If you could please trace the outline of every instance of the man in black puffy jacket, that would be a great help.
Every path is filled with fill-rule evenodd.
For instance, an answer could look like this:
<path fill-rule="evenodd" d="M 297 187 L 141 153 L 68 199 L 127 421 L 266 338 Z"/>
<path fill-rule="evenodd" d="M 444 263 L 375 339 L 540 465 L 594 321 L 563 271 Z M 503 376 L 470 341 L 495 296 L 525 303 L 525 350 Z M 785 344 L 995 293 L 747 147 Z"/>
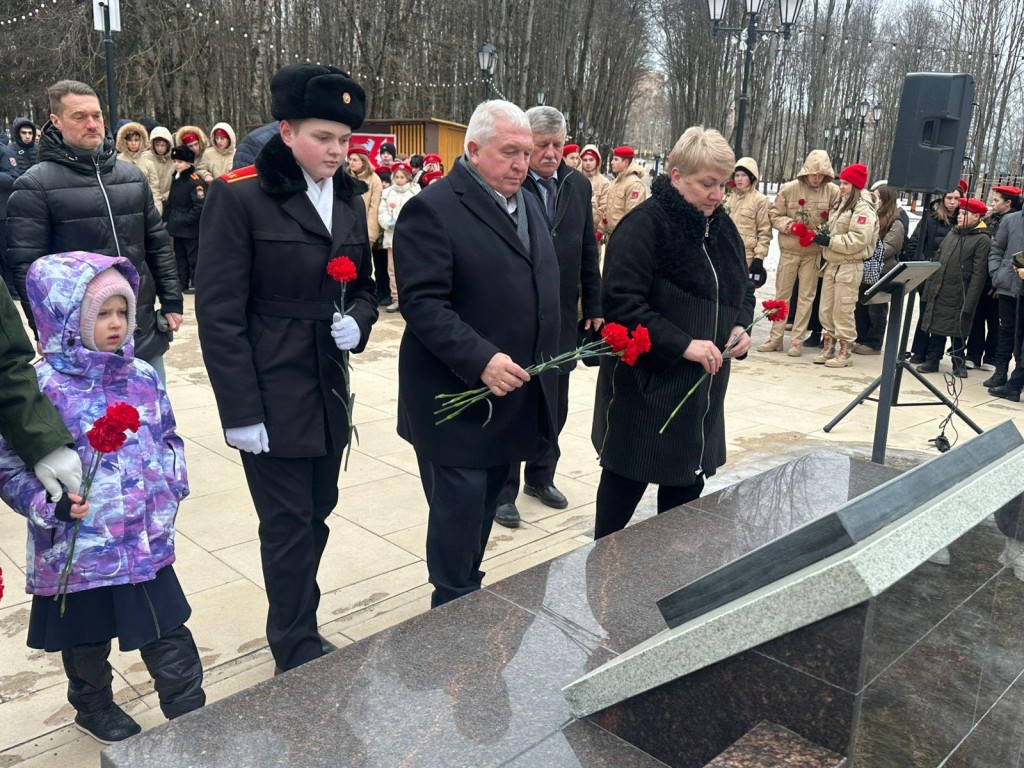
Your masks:
<path fill-rule="evenodd" d="M 87 84 L 63 79 L 48 89 L 51 110 L 50 121 L 43 127 L 38 163 L 16 181 L 8 205 L 8 257 L 27 315 L 32 318 L 24 290 L 26 274 L 32 262 L 45 254 L 78 250 L 128 258 L 138 270 L 140 278 L 135 337 L 135 356 L 149 362 L 163 378 L 163 355 L 169 347 L 169 336 L 157 326 L 156 296 L 168 330 L 177 330 L 182 320 L 183 301 L 169 239 L 153 201 L 151 190 L 142 171 L 129 163 L 117 161 L 113 138 L 105 129 L 97 95 Z"/>
<path fill-rule="evenodd" d="M 15 155 L 19 174 L 24 173 L 37 162 L 37 141 L 38 130 L 32 121 L 23 117 L 17 117 L 12 124 L 12 135 L 11 148 Z"/>

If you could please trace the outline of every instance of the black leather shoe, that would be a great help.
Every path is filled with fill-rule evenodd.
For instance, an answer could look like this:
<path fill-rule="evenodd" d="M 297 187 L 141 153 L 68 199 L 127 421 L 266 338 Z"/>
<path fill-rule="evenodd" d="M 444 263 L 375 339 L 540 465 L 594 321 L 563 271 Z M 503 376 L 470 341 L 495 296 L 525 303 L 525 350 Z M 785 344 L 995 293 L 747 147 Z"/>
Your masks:
<path fill-rule="evenodd" d="M 542 486 L 537 487 L 524 484 L 524 490 L 525 494 L 536 498 L 542 503 L 547 506 L 556 509 L 565 509 L 569 506 L 566 498 L 557 488 L 552 485 Z"/>
<path fill-rule="evenodd" d="M 1006 384 L 1008 380 L 1007 369 L 998 366 L 996 370 L 989 378 L 982 382 L 982 386 L 990 389 L 993 388 L 1000 387 Z"/>
<path fill-rule="evenodd" d="M 1020 390 L 1012 388 L 1006 384 L 1002 386 L 988 389 L 989 394 L 996 397 L 1009 400 L 1015 402 L 1020 402 Z"/>
<path fill-rule="evenodd" d="M 916 354 L 916 353 L 911 355 L 909 359 L 909 363 L 915 365 L 919 364 L 924 363 L 926 359 L 926 355 Z"/>
<path fill-rule="evenodd" d="M 926 360 L 916 367 L 916 371 L 923 373 L 934 373 L 939 371 L 939 363 L 937 359 L 924 359 Z"/>
<path fill-rule="evenodd" d="M 77 713 L 74 721 L 77 729 L 104 744 L 111 744 L 122 741 L 141 732 L 141 726 L 116 704 L 112 703 L 110 706 L 98 712 L 89 714 Z"/>
<path fill-rule="evenodd" d="M 520 515 L 515 505 L 510 503 L 498 505 L 495 516 L 495 522 L 507 528 L 519 528 L 521 521 Z"/>
<path fill-rule="evenodd" d="M 809 336 L 803 341 L 802 346 L 805 347 L 816 348 L 821 346 L 822 341 L 820 332 L 811 332 Z"/>

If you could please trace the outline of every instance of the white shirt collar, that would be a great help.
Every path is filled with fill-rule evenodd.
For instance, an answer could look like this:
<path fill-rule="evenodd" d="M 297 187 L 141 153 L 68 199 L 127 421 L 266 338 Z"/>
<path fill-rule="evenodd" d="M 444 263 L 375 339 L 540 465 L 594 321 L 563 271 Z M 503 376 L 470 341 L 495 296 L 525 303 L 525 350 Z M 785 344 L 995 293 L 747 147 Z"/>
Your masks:
<path fill-rule="evenodd" d="M 313 205 L 329 233 L 332 233 L 333 207 L 333 177 L 328 177 L 317 183 L 306 170 L 300 166 L 304 178 L 307 184 L 307 197 Z"/>

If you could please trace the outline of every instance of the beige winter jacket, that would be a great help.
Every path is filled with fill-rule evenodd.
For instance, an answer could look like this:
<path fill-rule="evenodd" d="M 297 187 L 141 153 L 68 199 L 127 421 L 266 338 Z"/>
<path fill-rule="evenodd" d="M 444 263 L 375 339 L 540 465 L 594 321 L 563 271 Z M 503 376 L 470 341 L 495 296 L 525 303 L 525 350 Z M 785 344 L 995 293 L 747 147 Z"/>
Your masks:
<path fill-rule="evenodd" d="M 611 235 L 622 218 L 630 211 L 641 203 L 648 197 L 649 193 L 643 182 L 644 170 L 634 161 L 627 169 L 619 174 L 609 185 L 607 195 L 604 230 L 607 235 Z"/>
<path fill-rule="evenodd" d="M 142 124 L 135 122 L 127 122 L 117 132 L 115 143 L 115 147 L 117 151 L 117 159 L 139 166 L 141 158 L 144 152 L 149 149 L 150 141 L 148 133 L 146 129 Z M 126 136 L 130 133 L 138 133 L 141 137 L 140 149 L 136 152 L 130 152 L 127 147 L 126 140 Z"/>
<path fill-rule="evenodd" d="M 804 249 L 799 244 L 799 237 L 790 233 L 793 222 L 801 221 L 812 230 L 820 230 L 824 224 L 832 225 L 822 214 L 828 214 L 840 195 L 838 188 L 833 182 L 835 173 L 825 150 L 811 150 L 796 179 L 783 185 L 769 208 L 769 217 L 772 225 L 779 233 L 779 246 L 782 251 L 804 254 L 809 253 L 818 254 L 821 250 L 820 246 L 814 244 Z M 806 180 L 807 175 L 822 173 L 825 177 L 818 189 L 811 187 Z"/>
<path fill-rule="evenodd" d="M 158 212 L 162 213 L 164 204 L 168 197 L 174 172 L 173 162 L 170 156 L 170 152 L 174 145 L 173 137 L 167 127 L 159 126 L 154 128 L 150 138 L 150 148 L 143 153 L 138 166 L 145 174 L 151 190 Z M 153 141 L 163 138 L 169 145 L 167 153 L 163 155 L 156 154 L 152 147 Z"/>
<path fill-rule="evenodd" d="M 861 263 L 869 258 L 874 251 L 878 238 L 878 222 L 876 208 L 870 192 L 862 190 L 853 209 L 847 210 L 841 214 L 836 213 L 841 203 L 838 199 L 830 216 L 830 244 L 822 248 L 823 257 L 828 265 L 851 264 Z"/>
<path fill-rule="evenodd" d="M 604 232 L 604 222 L 606 214 L 607 194 L 611 181 L 600 172 L 602 163 L 600 153 L 596 145 L 587 144 L 580 153 L 590 150 L 597 154 L 598 162 L 594 172 L 590 174 L 583 170 L 581 161 L 581 172 L 592 182 L 592 210 L 595 232 Z"/>
<path fill-rule="evenodd" d="M 744 245 L 748 267 L 753 259 L 763 259 L 767 256 L 772 237 L 772 228 L 768 213 L 770 204 L 768 198 L 752 185 L 745 192 L 735 189 L 730 193 L 726 206 L 730 217 L 738 230 Z M 752 158 L 746 157 L 737 162 L 737 169 L 741 166 L 751 172 L 756 180 L 759 176 L 758 166 Z"/>
<path fill-rule="evenodd" d="M 381 179 L 373 170 L 371 166 L 367 160 L 364 164 L 364 171 L 363 175 L 349 173 L 354 177 L 362 181 L 368 186 L 368 190 L 361 195 L 366 208 L 366 214 L 369 241 L 372 248 L 375 244 L 381 232 L 379 221 L 379 210 L 383 189 L 383 185 Z"/>
<path fill-rule="evenodd" d="M 215 179 L 231 170 L 236 147 L 236 137 L 232 127 L 227 122 L 219 122 L 212 128 L 211 135 L 219 129 L 223 130 L 228 134 L 230 142 L 227 148 L 223 150 L 217 147 L 215 141 L 211 140 L 211 144 L 202 154 L 196 167 L 197 174 L 204 180 L 209 176 Z"/>
<path fill-rule="evenodd" d="M 182 137 L 188 133 L 194 133 L 198 136 L 199 142 L 199 148 L 196 154 L 196 162 L 200 160 L 210 145 L 208 137 L 198 126 L 190 125 L 184 125 L 175 132 L 173 146 L 178 146 L 183 145 Z"/>

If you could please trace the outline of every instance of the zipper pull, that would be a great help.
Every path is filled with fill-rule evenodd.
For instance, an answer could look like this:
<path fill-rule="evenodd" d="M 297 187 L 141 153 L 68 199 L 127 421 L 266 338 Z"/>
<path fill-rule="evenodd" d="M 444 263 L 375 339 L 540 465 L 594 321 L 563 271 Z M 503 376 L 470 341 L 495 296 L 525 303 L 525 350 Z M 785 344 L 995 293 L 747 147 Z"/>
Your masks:
<path fill-rule="evenodd" d="M 704 238 L 707 239 L 709 238 L 710 226 L 710 219 L 706 219 L 705 224 L 705 229 Z"/>

